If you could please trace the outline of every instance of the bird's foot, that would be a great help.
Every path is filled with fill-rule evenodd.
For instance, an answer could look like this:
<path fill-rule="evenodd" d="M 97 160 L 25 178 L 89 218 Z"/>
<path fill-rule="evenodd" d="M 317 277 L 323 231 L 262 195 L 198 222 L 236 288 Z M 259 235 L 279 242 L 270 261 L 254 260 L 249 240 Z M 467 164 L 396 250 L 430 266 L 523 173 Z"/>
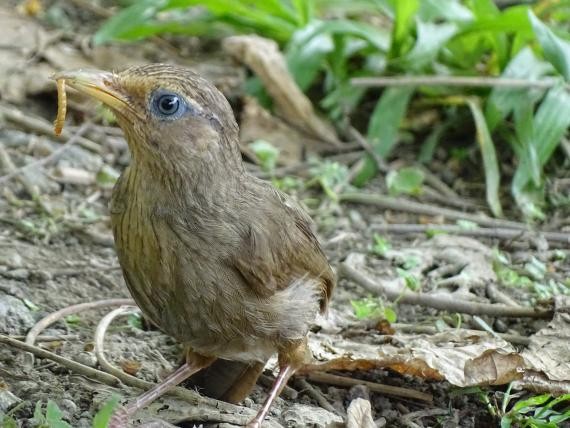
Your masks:
<path fill-rule="evenodd" d="M 107 428 L 128 428 L 129 422 L 130 412 L 125 407 L 121 406 L 115 410 L 112 415 L 108 423 Z"/>

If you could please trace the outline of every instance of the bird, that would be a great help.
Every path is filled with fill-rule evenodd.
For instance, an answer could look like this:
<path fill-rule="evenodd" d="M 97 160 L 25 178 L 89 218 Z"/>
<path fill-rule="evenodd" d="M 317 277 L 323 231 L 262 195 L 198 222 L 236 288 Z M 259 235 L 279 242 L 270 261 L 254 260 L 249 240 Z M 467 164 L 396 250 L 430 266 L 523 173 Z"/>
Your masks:
<path fill-rule="evenodd" d="M 59 72 L 55 77 L 79 92 L 99 100 L 113 112 L 128 144 L 131 159 L 114 186 L 109 206 L 111 222 L 118 258 L 128 290 L 143 313 L 154 325 L 186 346 L 185 362 L 157 385 L 114 414 L 109 426 L 115 428 L 126 426 L 135 413 L 178 384 L 198 372 L 211 373 L 205 380 L 216 376 L 215 367 L 238 367 L 220 388 L 210 385 L 229 400 L 241 399 L 248 393 L 269 358 L 277 353 L 278 373 L 265 402 L 247 427 L 260 428 L 278 394 L 293 374 L 312 359 L 307 340 L 308 331 L 318 313 L 326 313 L 336 282 L 335 274 L 314 232 L 311 218 L 296 200 L 248 172 L 244 165 L 239 146 L 239 128 L 229 102 L 213 84 L 187 68 L 168 64 L 146 64 L 115 72 L 82 69 Z"/>

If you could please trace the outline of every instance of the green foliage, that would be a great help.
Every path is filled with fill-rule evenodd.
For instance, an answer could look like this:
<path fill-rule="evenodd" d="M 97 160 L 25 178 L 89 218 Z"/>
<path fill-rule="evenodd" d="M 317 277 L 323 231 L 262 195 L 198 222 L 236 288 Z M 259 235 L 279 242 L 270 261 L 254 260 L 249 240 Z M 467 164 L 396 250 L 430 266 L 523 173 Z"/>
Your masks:
<path fill-rule="evenodd" d="M 253 152 L 257 158 L 260 163 L 262 169 L 267 172 L 272 172 L 275 168 L 279 154 L 279 150 L 270 143 L 264 140 L 257 140 L 248 145 Z"/>
<path fill-rule="evenodd" d="M 511 399 L 510 387 L 503 401 L 503 415 L 500 422 L 500 427 L 503 428 L 519 427 L 524 428 L 555 428 L 561 426 L 562 423 L 570 419 L 570 393 L 554 398 L 549 394 L 544 394 L 530 397 L 524 400 L 520 400 L 516 402 L 509 412 L 505 411 Z"/>
<path fill-rule="evenodd" d="M 511 194 L 523 214 L 530 219 L 544 217 L 544 169 L 570 125 L 570 97 L 564 84 L 570 79 L 570 47 L 567 30 L 559 26 L 569 17 L 564 2 L 556 3 L 540 0 L 532 6 L 521 4 L 499 9 L 492 0 L 163 0 L 138 0 L 107 21 L 95 35 L 95 42 L 101 43 L 113 40 L 133 40 L 164 33 L 219 37 L 227 34 L 253 32 L 274 39 L 282 46 L 290 70 L 302 90 L 324 94 L 316 101 L 335 123 L 354 114 L 366 114 L 366 133 L 375 154 L 383 158 L 390 155 L 398 143 L 398 132 L 414 100 L 421 100 L 425 104 L 443 106 L 443 115 L 458 108 L 469 108 L 472 117 L 485 175 L 487 204 L 496 217 L 502 215 L 500 184 L 503 178 L 497 152 L 510 153 L 515 162 L 515 173 L 511 183 Z M 499 77 L 507 79 L 541 80 L 546 77 L 560 80 L 560 85 L 549 88 L 522 88 L 504 87 L 466 89 L 454 87 L 392 87 L 381 90 L 352 86 L 351 79 L 355 77 L 385 75 L 425 75 Z M 352 181 L 357 185 L 365 185 L 378 171 L 374 158 L 369 155 Z M 420 156 L 422 161 L 428 161 L 439 140 L 444 138 L 446 126 L 440 126 L 430 135 Z M 251 80 L 248 85 L 256 95 L 265 97 L 258 80 Z M 363 107 L 371 99 L 377 99 L 373 108 Z M 332 188 L 325 182 L 329 195 Z"/>
<path fill-rule="evenodd" d="M 107 428 L 110 419 L 113 413 L 117 407 L 119 402 L 119 398 L 117 395 L 113 395 L 103 406 L 97 413 L 94 418 L 93 423 L 93 428 Z"/>
<path fill-rule="evenodd" d="M 391 246 L 387 238 L 385 238 L 377 234 L 374 234 L 374 242 L 371 248 L 372 253 L 377 255 L 381 257 L 385 257 L 387 252 L 390 250 Z"/>
<path fill-rule="evenodd" d="M 386 177 L 386 182 L 390 194 L 395 195 L 405 194 L 410 195 L 421 195 L 424 178 L 424 173 L 419 169 L 410 167 L 406 167 L 398 170 L 393 170 L 388 173 Z"/>
<path fill-rule="evenodd" d="M 56 403 L 49 399 L 44 411 L 43 402 L 37 402 L 34 412 L 33 419 L 35 423 L 35 428 L 72 428 L 69 424 L 63 420 L 63 415 Z"/>
<path fill-rule="evenodd" d="M 381 318 L 386 320 L 391 323 L 396 323 L 397 315 L 393 308 L 389 306 L 385 306 L 382 300 L 378 298 L 367 297 L 359 300 L 351 300 L 351 304 L 353 308 L 355 315 L 359 319 Z"/>

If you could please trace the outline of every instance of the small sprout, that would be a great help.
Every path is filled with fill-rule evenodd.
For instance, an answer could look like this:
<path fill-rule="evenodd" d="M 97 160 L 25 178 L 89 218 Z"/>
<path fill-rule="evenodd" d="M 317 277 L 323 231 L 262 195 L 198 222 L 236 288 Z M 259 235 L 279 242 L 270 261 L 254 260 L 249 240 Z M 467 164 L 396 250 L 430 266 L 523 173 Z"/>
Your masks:
<path fill-rule="evenodd" d="M 371 249 L 372 253 L 373 253 L 381 257 L 385 257 L 388 250 L 389 251 L 391 247 L 389 240 L 377 234 L 374 234 L 374 242 Z"/>
<path fill-rule="evenodd" d="M 120 173 L 113 168 L 105 164 L 96 174 L 96 181 L 98 185 L 104 188 L 109 188 L 113 186 L 119 177 Z"/>
<path fill-rule="evenodd" d="M 111 417 L 113 413 L 118 406 L 119 400 L 119 396 L 113 395 L 110 399 L 106 401 L 102 408 L 98 411 L 93 420 L 93 428 L 107 428 Z"/>
<path fill-rule="evenodd" d="M 405 258 L 402 264 L 402 269 L 406 270 L 410 270 L 416 267 L 420 264 L 420 259 L 414 255 L 410 255 Z"/>
<path fill-rule="evenodd" d="M 547 271 L 547 268 L 545 264 L 534 257 L 530 261 L 525 264 L 524 269 L 530 276 L 536 280 L 543 280 Z"/>
<path fill-rule="evenodd" d="M 445 234 L 446 234 L 446 232 L 436 228 L 436 227 L 425 230 L 427 231 L 426 232 L 426 235 L 428 238 L 432 238 L 438 235 Z"/>
<path fill-rule="evenodd" d="M 275 147 L 270 143 L 264 140 L 257 140 L 249 144 L 249 147 L 253 152 L 257 158 L 260 163 L 261 168 L 266 172 L 272 172 L 275 168 L 279 154 L 279 149 Z"/>
<path fill-rule="evenodd" d="M 127 324 L 132 327 L 138 329 L 142 330 L 143 329 L 143 325 L 142 316 L 138 313 L 131 313 L 127 318 Z"/>
<path fill-rule="evenodd" d="M 328 197 L 334 201 L 338 201 L 338 196 L 335 191 L 335 188 L 340 185 L 347 182 L 348 178 L 348 167 L 337 162 L 323 161 L 325 162 L 318 162 L 315 167 L 311 168 L 310 172 L 313 178 L 311 182 L 317 181 Z"/>
<path fill-rule="evenodd" d="M 419 169 L 410 167 L 406 167 L 396 171 L 392 170 L 386 175 L 386 183 L 389 190 L 390 194 L 395 195 L 403 194 L 416 196 L 422 194 L 422 187 L 424 179 L 424 173 Z"/>
<path fill-rule="evenodd" d="M 81 322 L 81 318 L 77 315 L 76 314 L 73 314 L 66 316 L 64 319 L 66 323 L 72 326 L 76 326 L 77 325 Z"/>
<path fill-rule="evenodd" d="M 274 178 L 271 183 L 277 188 L 282 191 L 287 192 L 294 190 L 301 189 L 303 186 L 303 181 L 298 178 L 289 176 L 286 176 L 282 178 Z"/>
<path fill-rule="evenodd" d="M 44 414 L 43 409 L 43 402 L 37 402 L 35 407 L 33 419 L 35 424 L 35 428 L 72 428 L 69 424 L 63 420 L 63 415 L 56 403 L 49 399 Z"/>
<path fill-rule="evenodd" d="M 351 304 L 353 308 L 356 317 L 359 319 L 382 318 L 386 320 L 390 323 L 394 323 L 398 316 L 392 307 L 385 306 L 382 300 L 378 298 L 367 297 L 359 300 L 351 300 Z"/>
<path fill-rule="evenodd" d="M 461 219 L 456 221 L 457 226 L 458 226 L 463 230 L 474 230 L 478 228 L 479 227 L 477 223 L 467 220 L 466 220 Z"/>
<path fill-rule="evenodd" d="M 407 270 L 399 268 L 397 270 L 399 276 L 404 279 L 405 284 L 410 290 L 414 291 L 418 291 L 421 287 L 421 283 L 419 278 L 415 275 Z"/>

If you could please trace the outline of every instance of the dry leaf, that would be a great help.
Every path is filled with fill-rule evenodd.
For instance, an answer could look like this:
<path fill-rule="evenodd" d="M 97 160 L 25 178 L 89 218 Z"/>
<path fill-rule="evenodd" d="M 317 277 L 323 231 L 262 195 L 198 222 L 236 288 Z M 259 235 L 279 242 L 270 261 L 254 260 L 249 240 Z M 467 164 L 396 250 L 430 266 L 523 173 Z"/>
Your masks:
<path fill-rule="evenodd" d="M 272 98 L 274 102 L 279 115 L 290 124 L 301 129 L 316 138 L 332 143 L 338 143 L 338 139 L 332 127 L 317 116 L 310 101 L 300 89 L 289 72 L 284 58 L 274 41 L 254 35 L 246 36 L 233 36 L 224 40 L 224 49 L 235 58 L 248 66 L 261 80 L 265 88 Z"/>
<path fill-rule="evenodd" d="M 372 417 L 371 405 L 369 401 L 362 398 L 357 398 L 351 402 L 347 410 L 347 421 L 346 428 L 375 428 L 376 426 Z"/>

